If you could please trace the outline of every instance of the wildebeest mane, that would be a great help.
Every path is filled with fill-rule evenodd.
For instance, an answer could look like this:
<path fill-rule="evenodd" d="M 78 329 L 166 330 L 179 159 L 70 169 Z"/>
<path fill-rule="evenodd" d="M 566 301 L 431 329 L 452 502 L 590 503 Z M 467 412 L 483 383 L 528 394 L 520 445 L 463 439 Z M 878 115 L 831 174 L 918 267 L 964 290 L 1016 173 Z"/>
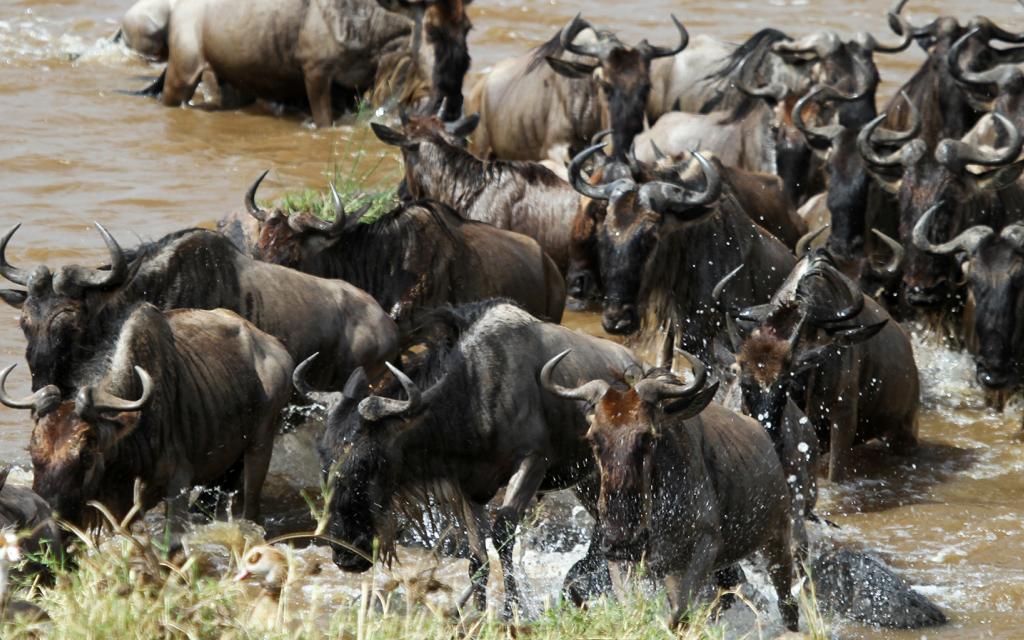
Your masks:
<path fill-rule="evenodd" d="M 766 56 L 771 55 L 771 46 L 778 42 L 791 41 L 790 37 L 777 29 L 766 28 L 757 32 L 725 58 L 721 65 L 701 80 L 706 83 L 713 83 L 717 87 L 715 93 L 699 108 L 698 113 L 707 114 L 722 110 L 728 112 L 722 123 L 730 123 L 742 120 L 762 99 L 742 94 L 732 83 L 732 76 L 738 69 L 741 62 L 749 55 L 753 55 L 749 63 L 755 69 L 759 67 Z"/>

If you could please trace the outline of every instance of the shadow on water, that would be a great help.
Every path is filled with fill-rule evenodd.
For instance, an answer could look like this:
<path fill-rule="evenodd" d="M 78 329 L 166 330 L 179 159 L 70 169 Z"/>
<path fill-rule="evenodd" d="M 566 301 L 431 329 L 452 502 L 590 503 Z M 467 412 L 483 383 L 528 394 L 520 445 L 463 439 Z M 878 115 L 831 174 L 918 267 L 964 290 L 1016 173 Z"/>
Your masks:
<path fill-rule="evenodd" d="M 855 481 L 831 487 L 831 504 L 827 515 L 847 515 L 855 513 L 874 513 L 910 505 L 933 503 L 932 490 L 936 485 L 950 481 L 979 462 L 982 449 L 960 447 L 944 443 L 924 442 L 908 455 L 900 455 L 888 450 L 882 443 L 872 442 L 855 449 Z"/>

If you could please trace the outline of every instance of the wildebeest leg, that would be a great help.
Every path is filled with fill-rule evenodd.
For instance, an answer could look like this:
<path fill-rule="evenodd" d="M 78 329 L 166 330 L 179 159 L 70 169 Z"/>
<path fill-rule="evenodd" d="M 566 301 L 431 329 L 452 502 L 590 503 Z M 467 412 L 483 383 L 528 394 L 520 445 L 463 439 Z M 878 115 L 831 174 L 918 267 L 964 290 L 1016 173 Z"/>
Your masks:
<path fill-rule="evenodd" d="M 183 35 L 177 37 L 175 42 L 172 42 L 171 56 L 165 71 L 165 79 L 161 99 L 163 104 L 167 106 L 179 106 L 186 103 L 191 99 L 207 65 L 201 55 L 198 43 Z"/>
<path fill-rule="evenodd" d="M 249 447 L 243 458 L 244 469 L 243 484 L 243 518 L 253 521 L 258 521 L 260 514 L 260 500 L 263 486 L 270 464 L 272 452 L 272 436 L 262 442 L 258 442 Z M 264 428 L 260 431 L 273 434 L 273 425 L 275 421 L 271 420 L 270 429 Z M 276 418 L 277 413 L 272 411 L 272 415 Z"/>
<path fill-rule="evenodd" d="M 599 525 L 595 523 L 586 555 L 574 564 L 567 573 L 562 586 L 562 597 L 578 607 L 584 606 L 587 602 L 612 591 L 612 583 L 608 563 L 600 549 L 602 538 Z"/>
<path fill-rule="evenodd" d="M 716 586 L 721 589 L 729 592 L 746 581 L 744 572 L 739 564 L 735 564 L 715 571 L 714 575 Z M 736 600 L 736 595 L 733 593 L 725 593 L 719 600 L 719 610 L 724 612 L 732 607 Z"/>
<path fill-rule="evenodd" d="M 473 597 L 476 608 L 483 611 L 486 607 L 486 588 L 489 576 L 489 568 L 485 534 L 487 513 L 485 506 L 473 502 L 467 498 L 463 498 L 462 507 L 462 516 L 467 530 L 470 554 L 469 559 L 469 571 L 470 585 L 457 602 L 457 606 L 460 610 L 464 608 L 470 597 Z"/>
<path fill-rule="evenodd" d="M 847 481 L 851 473 L 850 461 L 857 425 L 856 409 L 851 408 L 847 411 L 831 417 L 830 447 L 829 458 L 829 470 L 828 477 L 830 481 L 835 483 Z"/>
<path fill-rule="evenodd" d="M 333 119 L 331 92 L 331 75 L 324 69 L 318 66 L 307 66 L 303 71 L 307 97 L 315 125 L 320 128 L 331 126 Z"/>
<path fill-rule="evenodd" d="M 785 625 L 790 631 L 798 631 L 798 606 L 792 595 L 791 590 L 793 575 L 793 558 L 787 533 L 784 528 L 777 537 L 765 550 L 769 575 L 777 594 L 779 610 Z"/>
<path fill-rule="evenodd" d="M 674 573 L 666 575 L 664 580 L 670 608 L 669 621 L 670 628 L 674 629 L 684 622 L 685 617 L 701 586 L 705 583 L 713 568 L 718 549 L 711 536 L 704 535 L 696 544 L 688 566 L 682 573 Z"/>
<path fill-rule="evenodd" d="M 529 503 L 539 488 L 547 470 L 547 461 L 532 453 L 522 461 L 506 488 L 505 500 L 495 516 L 492 532 L 493 539 L 501 561 L 506 596 L 505 603 L 505 615 L 510 617 L 514 609 L 521 607 L 521 595 L 516 581 L 513 575 L 513 551 L 516 529 Z"/>

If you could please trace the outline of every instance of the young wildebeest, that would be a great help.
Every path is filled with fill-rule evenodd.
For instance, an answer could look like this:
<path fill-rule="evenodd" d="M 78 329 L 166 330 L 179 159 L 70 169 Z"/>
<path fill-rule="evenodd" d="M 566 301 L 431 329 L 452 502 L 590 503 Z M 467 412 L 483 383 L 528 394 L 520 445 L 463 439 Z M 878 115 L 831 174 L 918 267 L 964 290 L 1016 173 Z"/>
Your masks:
<path fill-rule="evenodd" d="M 652 86 L 650 74 L 652 60 L 673 56 L 687 46 L 689 36 L 680 22 L 672 17 L 680 37 L 680 44 L 673 49 L 652 46 L 645 40 L 633 47 L 624 44 L 610 31 L 597 31 L 577 14 L 573 21 L 546 43 L 525 55 L 499 63 L 472 88 L 468 100 L 468 111 L 481 114 L 481 127 L 473 137 L 471 149 L 476 156 L 513 160 L 552 160 L 563 166 L 574 151 L 584 147 L 594 134 L 607 127 L 613 128 L 615 152 L 620 156 L 628 149 L 633 136 L 643 129 L 645 111 Z"/>
<path fill-rule="evenodd" d="M 26 356 L 32 375 L 34 391 L 53 383 L 65 394 L 76 388 L 77 370 L 103 342 L 116 336 L 128 310 L 140 301 L 149 301 L 163 309 L 184 308 L 212 309 L 223 308 L 236 312 L 283 343 L 295 361 L 318 352 L 324 355 L 316 365 L 315 378 L 324 388 L 340 389 L 353 369 L 364 365 L 374 376 L 383 370 L 383 362 L 397 353 L 398 333 L 395 323 L 368 294 L 343 281 L 324 279 L 248 258 L 237 251 L 228 239 L 212 231 L 197 229 L 183 230 L 125 252 L 102 226 L 98 226 L 112 257 L 109 270 L 65 265 L 53 275 L 44 264 L 27 271 L 13 267 L 5 259 L 5 249 L 18 224 L 0 240 L 0 275 L 27 290 L 0 290 L 3 300 L 21 310 L 20 323 L 27 340 Z"/>
<path fill-rule="evenodd" d="M 189 102 L 204 71 L 245 94 L 264 99 L 309 105 L 316 126 L 329 126 L 333 118 L 332 94 L 336 87 L 357 94 L 372 89 L 374 103 L 381 103 L 395 93 L 404 104 L 422 100 L 429 84 L 429 110 L 434 112 L 445 98 L 448 102 L 447 119 L 456 119 L 461 110 L 463 77 L 471 64 L 465 39 L 470 27 L 463 0 L 430 0 L 419 2 L 400 0 L 333 0 L 315 3 L 299 0 L 254 3 L 250 0 L 179 0 L 171 13 L 168 62 L 162 86 L 162 102 L 170 107 Z"/>
<path fill-rule="evenodd" d="M 401 133 L 377 122 L 370 125 L 381 142 L 401 148 L 405 167 L 405 183 L 411 198 L 435 200 L 451 207 L 467 219 L 490 223 L 499 228 L 512 230 L 535 239 L 564 273 L 567 268 L 571 227 L 580 199 L 571 187 L 548 168 L 533 162 L 493 161 L 481 160 L 451 142 L 452 125 L 447 126 L 436 116 L 408 117 Z M 466 118 L 466 129 L 475 126 L 476 118 Z"/>
<path fill-rule="evenodd" d="M 748 265 L 734 291 L 752 304 L 767 301 L 792 268 L 795 259 L 785 245 L 755 224 L 743 209 L 713 163 L 699 153 L 694 154 L 697 175 L 681 177 L 672 182 L 650 181 L 640 184 L 628 177 L 597 187 L 580 179 L 580 165 L 599 148 L 594 146 L 577 156 L 570 166 L 570 177 L 574 187 L 587 197 L 608 201 L 607 215 L 597 230 L 596 253 L 604 295 L 602 325 L 611 334 L 632 334 L 651 316 L 680 325 L 683 348 L 700 356 L 712 353 L 712 343 L 722 330 L 721 315 L 710 300 L 715 283 L 742 263 Z"/>
<path fill-rule="evenodd" d="M 790 592 L 793 575 L 789 497 L 782 469 L 770 439 L 756 422 L 717 405 L 708 405 L 715 388 L 698 403 L 693 398 L 703 390 L 702 368 L 694 384 L 687 386 L 663 370 L 652 370 L 634 385 L 613 385 L 600 378 L 575 388 L 565 388 L 552 380 L 553 371 L 568 351 L 549 360 L 541 374 L 541 384 L 560 397 L 583 402 L 588 408 L 589 429 L 586 436 L 594 451 L 600 473 L 599 520 L 604 554 L 610 561 L 635 562 L 642 560 L 654 576 L 664 581 L 671 606 L 670 626 L 677 626 L 713 570 L 728 567 L 759 550 L 764 552 L 785 625 L 792 631 L 797 629 L 798 607 Z"/>
<path fill-rule="evenodd" d="M 895 450 L 908 450 L 916 445 L 919 378 L 908 334 L 873 300 L 863 295 L 859 288 L 837 270 L 828 252 L 819 248 L 800 261 L 769 303 L 737 312 L 737 320 L 754 324 L 741 343 L 737 355 L 745 404 L 750 413 L 774 425 L 782 424 L 788 396 L 792 395 L 813 424 L 823 448 L 829 449 L 829 478 L 833 481 L 846 481 L 852 472 L 850 454 L 853 445 L 881 437 Z"/>
<path fill-rule="evenodd" d="M 93 499 L 107 506 L 118 519 L 122 518 L 133 508 L 133 478 L 143 480 L 142 507 L 149 509 L 162 499 L 167 501 L 169 523 L 179 529 L 191 487 L 216 481 L 241 460 L 244 467 L 244 518 L 258 519 L 260 495 L 271 456 L 274 432 L 280 410 L 289 399 L 292 359 L 280 343 L 230 311 L 175 310 L 163 312 L 144 302 L 131 311 L 116 341 L 94 357 L 76 382 L 76 395 L 63 399 L 55 386 L 46 386 L 24 399 L 12 399 L 3 392 L 3 384 L 14 365 L 0 373 L 0 402 L 9 407 L 32 410 L 35 423 L 29 448 L 34 470 L 33 489 L 49 502 L 59 516 L 81 527 L 91 521 L 85 505 Z"/>
<path fill-rule="evenodd" d="M 606 379 L 637 365 L 636 356 L 620 345 L 538 320 L 516 306 L 499 300 L 462 306 L 451 312 L 462 331 L 451 350 L 433 350 L 413 381 L 392 369 L 409 399 L 367 396 L 366 384 L 354 377 L 341 393 L 323 398 L 332 404 L 321 448 L 321 461 L 333 487 L 327 530 L 330 536 L 352 546 L 334 545 L 334 562 L 345 571 L 368 570 L 375 537 L 380 536 L 386 557 L 393 553 L 393 512 L 408 507 L 430 508 L 423 489 L 447 483 L 463 497 L 465 524 L 470 535 L 470 572 L 476 605 L 484 606 L 488 564 L 483 534 L 484 506 L 504 487 L 504 499 L 493 522 L 492 536 L 502 564 L 507 611 L 519 604 L 520 594 L 512 572 L 515 529 L 531 499 L 539 492 L 574 487 L 582 504 L 595 516 L 592 457 L 584 436 L 588 427 L 581 406 L 542 391 L 536 376 L 546 361 L 568 347 L 574 350 L 557 377 L 561 384 L 576 384 L 579 380 Z M 303 392 L 302 365 L 296 371 L 296 386 Z M 439 503 L 454 507 L 451 499 L 439 498 Z"/>
<path fill-rule="evenodd" d="M 308 214 L 287 215 L 277 210 L 268 213 L 256 207 L 254 197 L 259 180 L 251 188 L 246 199 L 248 212 L 259 221 L 259 235 L 255 252 L 257 258 L 322 277 L 343 279 L 371 294 L 405 331 L 415 325 L 415 315 L 425 309 L 497 297 L 511 299 L 536 317 L 559 323 L 565 303 L 565 283 L 557 267 L 532 238 L 485 224 L 466 220 L 448 206 L 427 199 L 401 205 L 370 223 L 360 224 L 361 210 L 346 217 L 335 190 L 336 216 L 332 223 Z"/>
<path fill-rule="evenodd" d="M 965 315 L 967 342 L 974 355 L 977 379 L 983 388 L 1004 400 L 1019 387 L 1024 366 L 1024 325 L 1020 317 L 1024 279 L 1024 223 L 1019 222 L 1007 226 L 997 233 L 990 227 L 981 225 L 972 227 L 946 242 L 934 245 L 928 238 L 928 230 L 938 205 L 927 211 L 915 226 L 912 237 L 918 249 L 936 255 L 958 255 L 966 279 L 970 313 Z"/>

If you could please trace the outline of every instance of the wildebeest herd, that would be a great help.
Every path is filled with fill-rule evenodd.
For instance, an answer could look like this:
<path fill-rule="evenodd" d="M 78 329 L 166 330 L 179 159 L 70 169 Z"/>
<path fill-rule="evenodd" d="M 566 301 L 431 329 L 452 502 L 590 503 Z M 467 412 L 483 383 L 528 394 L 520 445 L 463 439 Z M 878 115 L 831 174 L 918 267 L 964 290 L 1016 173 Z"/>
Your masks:
<path fill-rule="evenodd" d="M 141 478 L 146 509 L 166 500 L 169 526 L 179 532 L 189 517 L 182 498 L 197 484 L 241 490 L 245 517 L 256 519 L 280 413 L 288 402 L 320 402 L 328 411 L 319 455 L 329 491 L 327 530 L 338 566 L 351 572 L 370 568 L 376 540 L 390 557 L 402 517 L 441 505 L 459 517 L 467 533 L 471 586 L 461 603 L 486 604 L 488 536 L 499 553 L 509 614 L 522 604 L 512 562 L 517 527 L 536 496 L 569 488 L 596 522 L 587 554 L 569 573 L 565 593 L 577 601 L 580 574 L 602 586 L 640 561 L 668 592 L 671 624 L 681 623 L 704 584 L 735 585 L 741 561 L 761 550 L 786 628 L 797 629 L 794 582 L 808 558 L 807 521 L 814 521 L 819 474 L 839 484 L 858 474 L 853 447 L 876 439 L 899 455 L 913 456 L 918 443 L 919 375 L 905 321 L 922 320 L 974 355 L 978 381 L 1000 408 L 1019 387 L 1024 363 L 1022 146 L 1024 37 L 981 17 L 912 25 L 900 0 L 888 14 L 891 36 L 820 31 L 798 40 L 766 27 L 738 46 L 689 32 L 674 15 L 677 42 L 630 44 L 578 16 L 543 44 L 482 74 L 463 99 L 470 23 L 462 0 L 332 0 L 328 1 L 142 0 L 125 16 L 119 38 L 142 55 L 167 62 L 163 75 L 141 93 L 173 106 L 188 102 L 201 81 L 211 108 L 268 100 L 308 112 L 318 127 L 363 99 L 400 115 L 371 125 L 379 140 L 400 150 L 404 169 L 399 206 L 370 220 L 348 209 L 332 185 L 332 215 L 264 209 L 256 201 L 261 175 L 244 195 L 245 214 L 224 219 L 217 232 L 190 228 L 126 250 L 98 223 L 110 260 L 98 266 L 15 267 L 6 258 L 17 224 L 0 240 L 0 275 L 18 287 L 0 293 L 20 314 L 33 393 L 17 399 L 3 389 L 13 365 L 0 373 L 0 403 L 31 412 L 33 488 L 66 522 L 88 526 L 94 499 L 123 517 L 132 507 L 134 481 Z M 598 306 L 607 334 L 662 338 L 656 363 L 647 362 L 630 347 L 559 326 L 565 306 Z M 916 42 L 928 59 L 888 104 L 878 105 L 876 55 L 898 55 Z"/>

